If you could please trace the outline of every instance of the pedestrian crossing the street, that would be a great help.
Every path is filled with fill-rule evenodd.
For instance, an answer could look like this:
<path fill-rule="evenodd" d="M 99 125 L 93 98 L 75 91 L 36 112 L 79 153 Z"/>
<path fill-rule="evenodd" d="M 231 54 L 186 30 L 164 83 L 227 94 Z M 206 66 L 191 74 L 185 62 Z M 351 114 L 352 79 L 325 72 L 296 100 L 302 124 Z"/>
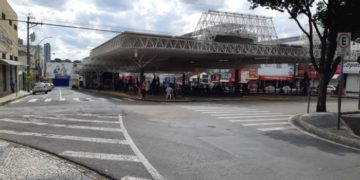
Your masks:
<path fill-rule="evenodd" d="M 236 123 L 241 125 L 245 127 L 252 127 L 259 131 L 265 132 L 286 130 L 294 128 L 288 121 L 292 115 L 284 113 L 274 112 L 265 109 L 249 108 L 224 107 L 206 106 L 180 106 L 180 107 L 207 115 L 219 120 L 224 120 L 230 123 Z"/>
<path fill-rule="evenodd" d="M 127 163 L 133 163 L 129 166 L 136 166 L 148 172 L 153 177 L 141 177 L 145 173 L 141 173 L 137 176 L 133 172 L 131 177 L 125 172 L 121 177 L 117 177 L 118 180 L 126 177 L 132 179 L 164 179 L 153 166 L 152 166 L 136 146 L 125 128 L 121 114 L 114 115 L 104 114 L 80 113 L 70 113 L 66 114 L 46 115 L 25 115 L 13 117 L 0 118 L 0 136 L 2 137 L 23 139 L 25 142 L 30 139 L 40 143 L 44 142 L 46 147 L 57 147 L 49 150 L 54 153 L 64 157 L 70 158 L 75 161 L 83 162 L 100 161 L 103 163 L 109 163 L 108 166 L 120 163 L 110 171 L 117 172 L 118 165 L 123 165 Z M 77 147 L 76 144 L 82 144 Z M 112 147 L 114 150 L 109 151 Z M 21 130 L 17 127 L 21 126 Z M 50 139 L 50 141 L 45 140 Z"/>

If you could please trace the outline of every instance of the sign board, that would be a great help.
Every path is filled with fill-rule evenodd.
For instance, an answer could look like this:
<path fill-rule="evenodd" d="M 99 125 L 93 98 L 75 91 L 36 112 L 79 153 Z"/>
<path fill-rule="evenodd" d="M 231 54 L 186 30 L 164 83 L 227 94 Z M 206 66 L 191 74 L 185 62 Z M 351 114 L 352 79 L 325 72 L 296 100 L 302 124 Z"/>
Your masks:
<path fill-rule="evenodd" d="M 46 77 L 52 79 L 69 79 L 72 73 L 73 67 L 73 63 L 56 63 L 50 62 L 52 63 L 46 63 Z"/>
<path fill-rule="evenodd" d="M 337 42 L 338 46 L 341 50 L 340 52 L 345 56 L 349 56 L 351 51 L 350 47 L 351 41 L 351 33 L 344 32 L 340 32 L 339 34 L 338 32 Z"/>
<path fill-rule="evenodd" d="M 349 74 L 359 74 L 360 70 L 360 64 L 357 62 L 345 62 L 343 68 L 344 73 Z"/>

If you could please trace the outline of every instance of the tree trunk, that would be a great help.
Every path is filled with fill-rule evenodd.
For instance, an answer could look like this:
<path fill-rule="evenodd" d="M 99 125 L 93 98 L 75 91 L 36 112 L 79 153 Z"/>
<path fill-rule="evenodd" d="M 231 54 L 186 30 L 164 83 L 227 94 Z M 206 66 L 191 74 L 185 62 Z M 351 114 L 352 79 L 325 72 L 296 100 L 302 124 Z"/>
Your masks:
<path fill-rule="evenodd" d="M 318 96 L 317 103 L 316 112 L 326 112 L 326 104 L 327 92 L 327 88 L 329 81 L 325 80 L 328 78 L 323 78 L 327 76 L 321 75 L 319 73 L 319 81 L 318 92 Z"/>

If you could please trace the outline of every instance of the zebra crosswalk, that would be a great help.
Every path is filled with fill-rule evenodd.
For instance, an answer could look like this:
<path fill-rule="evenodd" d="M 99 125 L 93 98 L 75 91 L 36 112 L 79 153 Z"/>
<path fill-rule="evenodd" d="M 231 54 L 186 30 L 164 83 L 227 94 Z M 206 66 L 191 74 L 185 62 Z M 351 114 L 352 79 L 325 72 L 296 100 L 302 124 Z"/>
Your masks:
<path fill-rule="evenodd" d="M 224 107 L 226 106 L 219 107 L 217 106 L 192 106 L 194 105 L 186 106 L 180 106 L 180 107 L 212 117 L 216 119 L 226 121 L 230 123 L 237 123 L 245 127 L 254 127 L 256 130 L 264 132 L 274 131 L 278 131 L 291 129 L 295 128 L 287 121 L 293 115 L 284 113 L 276 112 L 272 112 L 266 109 L 250 108 Z"/>
<path fill-rule="evenodd" d="M 46 103 L 55 102 L 70 102 L 68 101 L 75 102 L 108 102 L 110 99 L 114 101 L 121 102 L 125 101 L 130 102 L 134 102 L 135 100 L 127 98 L 99 98 L 81 97 L 83 98 L 77 97 L 72 98 L 33 98 L 21 99 L 11 102 L 10 104 L 26 103 L 31 103 L 42 102 Z"/>
<path fill-rule="evenodd" d="M 121 114 L 114 115 L 85 113 L 81 114 L 71 114 L 41 115 L 25 115 L 12 117 L 0 118 L 0 137 L 25 143 L 29 141 L 35 142 L 34 146 L 40 147 L 58 155 L 69 158 L 80 163 L 89 163 L 94 167 L 104 171 L 115 172 L 111 175 L 117 179 L 142 179 L 146 180 L 151 179 L 164 179 L 157 171 L 147 160 L 134 143 L 127 132 L 123 122 L 123 118 Z M 138 175 L 129 169 L 129 172 L 124 172 L 128 166 L 139 169 Z M 146 171 L 152 176 L 144 176 Z M 118 172 L 119 167 L 124 169 Z M 93 165 L 98 163 L 99 166 Z M 133 176 L 128 176 L 130 174 Z"/>

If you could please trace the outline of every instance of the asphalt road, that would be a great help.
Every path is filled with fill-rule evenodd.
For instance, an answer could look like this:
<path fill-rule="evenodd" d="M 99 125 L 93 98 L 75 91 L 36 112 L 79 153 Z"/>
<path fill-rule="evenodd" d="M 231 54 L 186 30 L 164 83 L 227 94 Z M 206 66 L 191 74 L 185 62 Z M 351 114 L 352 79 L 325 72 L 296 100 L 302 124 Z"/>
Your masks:
<path fill-rule="evenodd" d="M 53 153 L 84 165 L 116 179 L 133 179 L 137 178 L 152 179 L 211 179 L 278 179 L 358 179 L 360 175 L 360 152 L 315 139 L 304 134 L 293 128 L 288 122 L 290 116 L 306 112 L 306 100 L 297 98 L 286 101 L 267 101 L 251 100 L 183 103 L 157 103 L 137 101 L 117 98 L 63 88 L 55 88 L 52 92 L 28 97 L 0 108 L 0 138 L 6 139 L 39 148 Z M 356 110 L 357 100 L 345 99 L 343 105 L 344 110 Z M 327 106 L 330 111 L 336 111 L 336 99 L 330 98 Z"/>

